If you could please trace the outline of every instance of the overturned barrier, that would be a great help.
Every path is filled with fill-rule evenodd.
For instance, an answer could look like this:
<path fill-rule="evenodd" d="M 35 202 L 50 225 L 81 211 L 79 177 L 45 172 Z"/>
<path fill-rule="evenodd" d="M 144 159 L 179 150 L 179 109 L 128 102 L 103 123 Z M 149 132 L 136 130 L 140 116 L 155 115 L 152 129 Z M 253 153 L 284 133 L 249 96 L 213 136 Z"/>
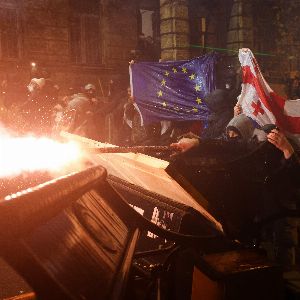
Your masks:
<path fill-rule="evenodd" d="M 116 201 L 118 197 L 106 182 L 106 170 L 101 167 L 95 167 L 51 181 L 31 189 L 8 196 L 0 202 L 0 220 L 1 226 L 0 241 L 1 255 L 31 286 L 39 299 L 118 299 L 122 298 L 139 230 L 125 221 Z"/>
<path fill-rule="evenodd" d="M 265 257 L 254 249 L 252 254 L 243 250 L 243 245 L 226 237 L 219 222 L 205 210 L 206 209 L 170 177 L 161 165 L 153 168 L 151 156 L 142 161 L 131 156 L 97 156 L 92 161 L 105 164 L 109 177 L 103 167 L 97 166 L 53 180 L 16 194 L 8 195 L 0 201 L 0 255 L 29 283 L 38 299 L 134 299 L 135 289 L 140 284 L 127 284 L 130 272 L 146 281 L 156 281 L 157 297 L 162 295 L 167 299 L 248 299 L 253 299 L 255 289 L 259 286 L 259 294 L 255 299 L 266 299 L 272 285 L 270 279 L 277 282 L 272 294 L 279 297 L 271 299 L 281 299 L 280 270 L 266 261 Z M 162 268 L 152 270 L 139 264 L 140 260 L 152 263 L 154 255 L 162 251 L 167 253 L 166 259 L 162 262 Z M 152 249 L 154 239 L 149 241 L 145 239 L 147 235 L 160 237 L 162 241 L 158 249 Z M 159 212 L 154 223 L 146 212 L 156 211 L 155 207 Z M 134 210 L 145 210 L 144 217 Z M 265 279 L 264 283 L 260 285 L 256 278 Z M 145 295 L 148 291 L 140 288 L 139 292 Z M 164 282 L 165 290 L 157 288 Z M 250 285 L 252 289 L 245 295 L 245 291 Z M 175 298 L 177 294 L 184 295 L 185 298 Z M 237 282 L 242 289 L 234 288 Z M 164 241 L 171 241 L 171 245 L 167 245 Z M 230 290 L 232 297 L 225 293 Z"/>

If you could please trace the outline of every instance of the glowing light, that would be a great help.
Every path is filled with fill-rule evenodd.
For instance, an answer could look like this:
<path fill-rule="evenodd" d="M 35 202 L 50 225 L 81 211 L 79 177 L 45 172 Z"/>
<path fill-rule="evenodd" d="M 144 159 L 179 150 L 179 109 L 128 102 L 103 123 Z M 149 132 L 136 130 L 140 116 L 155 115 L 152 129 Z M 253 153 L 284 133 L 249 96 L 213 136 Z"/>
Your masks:
<path fill-rule="evenodd" d="M 36 63 L 35 62 L 31 62 L 31 65 L 34 69 L 36 67 Z"/>
<path fill-rule="evenodd" d="M 79 146 L 74 143 L 62 143 L 48 138 L 24 137 L 13 137 L 6 135 L 0 135 L 0 177 L 4 177 L 15 176 L 25 171 L 29 172 L 38 171 L 58 171 L 69 164 L 79 160 L 82 158 L 82 153 Z"/>

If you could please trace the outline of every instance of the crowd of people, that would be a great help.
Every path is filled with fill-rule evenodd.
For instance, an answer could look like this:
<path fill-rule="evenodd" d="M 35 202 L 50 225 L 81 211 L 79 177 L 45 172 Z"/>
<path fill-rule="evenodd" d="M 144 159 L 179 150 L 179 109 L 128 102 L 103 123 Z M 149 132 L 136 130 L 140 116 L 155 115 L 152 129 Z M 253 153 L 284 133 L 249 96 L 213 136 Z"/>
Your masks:
<path fill-rule="evenodd" d="M 6 127 L 11 129 L 18 134 L 32 134 L 38 136 L 46 135 L 55 137 L 62 131 L 66 131 L 99 141 L 106 142 L 121 146 L 150 145 L 166 145 L 173 141 L 182 134 L 191 131 L 198 135 L 201 133 L 201 122 L 175 122 L 163 121 L 153 124 L 143 125 L 138 107 L 132 96 L 128 78 L 111 80 L 106 84 L 107 88 L 103 91 L 102 85 L 86 82 L 63 91 L 48 77 L 33 77 L 24 89 L 19 89 L 17 93 L 15 88 L 11 89 L 6 80 L 2 81 L 0 100 L 1 107 L 0 120 Z M 223 107 L 217 108 L 220 114 Z"/>
<path fill-rule="evenodd" d="M 2 83 L 1 88 L 0 103 L 1 109 L 0 116 L 0 120 L 2 124 L 13 132 L 19 135 L 26 135 L 31 134 L 37 136 L 41 136 L 45 135 L 55 137 L 62 131 L 66 131 L 77 134 L 103 142 L 108 142 L 120 145 L 133 143 L 131 139 L 132 124 L 125 119 L 125 112 L 130 110 L 129 106 L 133 105 L 127 92 L 127 86 L 123 84 L 122 86 L 118 80 L 109 80 L 104 92 L 101 85 L 97 89 L 96 84 L 87 82 L 63 90 L 49 78 L 39 77 L 33 77 L 26 87 L 18 89 L 17 94 L 15 88 L 11 88 L 5 79 Z"/>
<path fill-rule="evenodd" d="M 224 187 L 221 193 L 228 193 L 226 198 L 237 198 L 235 215 L 242 219 L 238 234 L 232 223 L 236 216 L 231 216 L 226 219 L 221 212 L 220 217 L 226 230 L 235 237 L 240 237 L 245 225 L 252 227 L 254 221 L 264 220 L 283 211 L 288 212 L 298 209 L 299 190 L 299 160 L 296 147 L 285 135 L 280 128 L 269 126 L 257 129 L 253 121 L 244 114 L 242 108 L 236 103 L 239 92 L 229 81 L 223 81 L 205 100 L 211 111 L 210 117 L 205 127 L 200 121 L 188 122 L 167 122 L 163 120 L 154 124 L 142 125 L 140 112 L 132 96 L 130 87 L 126 84 L 121 84 L 115 80 L 110 80 L 107 94 L 100 97 L 95 84 L 86 82 L 78 88 L 71 88 L 63 95 L 56 84 L 50 78 L 32 78 L 29 83 L 23 101 L 11 104 L 6 84 L 2 83 L 2 112 L 4 107 L 6 114 L 0 114 L 1 121 L 5 126 L 23 134 L 32 133 L 36 135 L 58 136 L 61 131 L 66 131 L 100 141 L 122 146 L 147 145 L 169 145 L 176 153 L 175 157 L 192 156 L 216 157 L 228 166 L 226 175 L 221 178 L 220 186 Z M 285 266 L 290 267 L 296 265 L 297 231 L 297 218 L 289 219 L 287 214 L 272 222 L 271 231 L 267 225 L 261 233 L 267 242 L 271 240 L 273 256 Z M 207 196 L 213 207 L 213 192 Z M 230 185 L 226 179 L 229 172 L 232 176 Z M 212 192 L 218 183 L 214 181 L 210 187 Z M 254 205 L 255 210 L 249 214 Z M 240 167 L 234 168 L 237 162 Z M 251 202 L 251 210 L 247 204 Z M 248 163 L 243 165 L 245 158 Z M 214 211 L 218 214 L 218 208 Z"/>
<path fill-rule="evenodd" d="M 242 108 L 237 104 L 233 110 L 231 119 L 219 133 L 217 137 L 212 138 L 189 136 L 184 137 L 170 146 L 189 157 L 203 156 L 206 160 L 211 157 L 219 158 L 218 163 L 222 162 L 225 167 L 220 177 L 214 173 L 210 183 L 207 179 L 209 166 L 204 167 L 205 173 L 201 167 L 198 172 L 205 175 L 197 176 L 196 180 L 202 182 L 201 190 L 209 189 L 207 193 L 211 207 L 216 206 L 215 213 L 223 221 L 223 225 L 228 234 L 241 240 L 256 237 L 250 242 L 262 244 L 271 259 L 279 263 L 287 270 L 295 269 L 298 263 L 296 259 L 298 246 L 298 230 L 299 188 L 300 160 L 297 153 L 297 148 L 278 127 L 269 123 L 261 128 L 256 128 L 254 122 L 244 114 Z M 220 167 L 217 172 L 220 176 Z M 207 185 L 204 189 L 203 182 Z M 212 191 L 217 191 L 214 195 Z"/>

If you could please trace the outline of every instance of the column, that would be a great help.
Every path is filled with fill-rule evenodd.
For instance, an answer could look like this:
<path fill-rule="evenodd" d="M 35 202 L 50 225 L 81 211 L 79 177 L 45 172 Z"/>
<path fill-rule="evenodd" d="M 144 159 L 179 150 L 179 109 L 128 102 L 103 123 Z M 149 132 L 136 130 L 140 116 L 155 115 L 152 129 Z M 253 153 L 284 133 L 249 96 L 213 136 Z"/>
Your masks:
<path fill-rule="evenodd" d="M 252 6 L 252 2 L 245 0 L 234 0 L 232 8 L 229 26 L 227 37 L 227 49 L 237 50 L 244 47 L 251 48 L 253 47 L 253 29 Z"/>
<path fill-rule="evenodd" d="M 161 60 L 175 60 L 190 59 L 189 30 L 188 7 L 188 0 L 160 0 L 160 13 L 161 23 L 160 27 L 161 41 Z"/>

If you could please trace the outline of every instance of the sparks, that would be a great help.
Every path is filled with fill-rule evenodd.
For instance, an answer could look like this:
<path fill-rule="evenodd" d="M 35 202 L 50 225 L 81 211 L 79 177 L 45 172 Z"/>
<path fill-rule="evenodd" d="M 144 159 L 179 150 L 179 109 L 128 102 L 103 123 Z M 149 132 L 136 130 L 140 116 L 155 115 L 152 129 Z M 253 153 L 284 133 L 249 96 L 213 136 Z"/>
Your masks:
<path fill-rule="evenodd" d="M 74 143 L 63 143 L 44 137 L 40 138 L 32 137 L 13 137 L 6 135 L 0 135 L 0 177 L 5 177 L 14 176 L 22 173 L 23 172 L 46 171 L 56 171 L 73 162 L 81 158 L 81 151 L 79 146 Z"/>

